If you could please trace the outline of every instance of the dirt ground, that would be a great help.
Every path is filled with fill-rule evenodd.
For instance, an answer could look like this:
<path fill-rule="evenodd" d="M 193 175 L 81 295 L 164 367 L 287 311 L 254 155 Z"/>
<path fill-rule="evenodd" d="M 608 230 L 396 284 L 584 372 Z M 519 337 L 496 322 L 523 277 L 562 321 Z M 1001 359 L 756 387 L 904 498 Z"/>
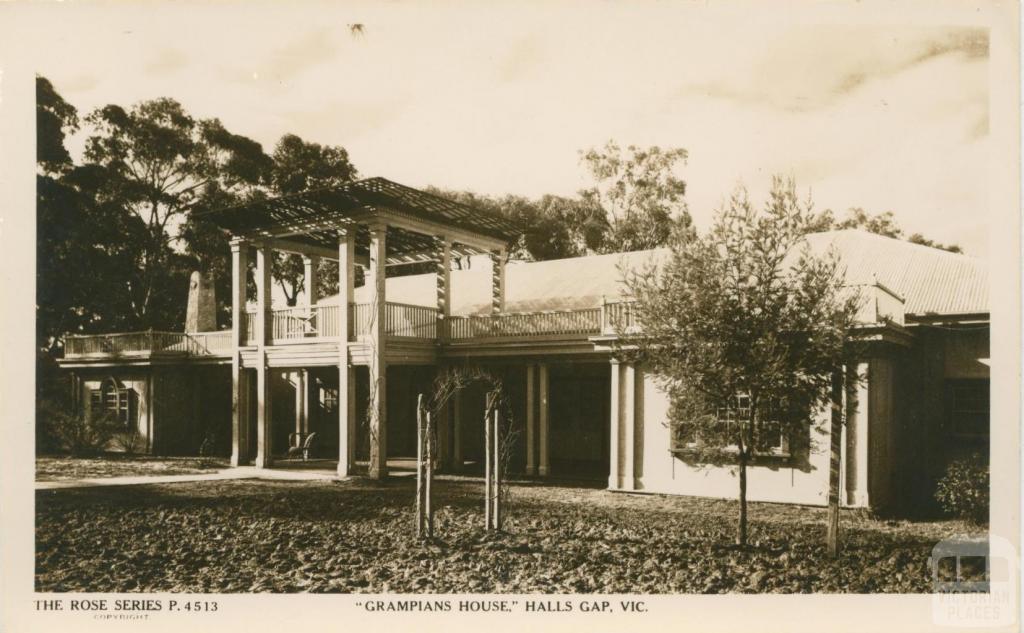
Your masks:
<path fill-rule="evenodd" d="M 842 513 L 843 551 L 837 560 L 828 559 L 823 548 L 824 509 L 768 504 L 750 504 L 750 549 L 738 552 L 733 546 L 737 505 L 734 501 L 614 493 L 599 489 L 524 484 L 512 486 L 504 534 L 484 533 L 482 484 L 468 479 L 440 479 L 436 484 L 436 540 L 421 543 L 414 536 L 414 481 L 405 478 L 379 483 L 364 480 L 307 482 L 244 480 L 96 488 L 37 492 L 36 590 L 40 591 L 165 592 L 297 592 L 548 593 L 927 592 L 932 588 L 928 559 L 932 546 L 942 538 L 978 529 L 955 521 L 907 522 L 877 520 L 857 511 Z"/>

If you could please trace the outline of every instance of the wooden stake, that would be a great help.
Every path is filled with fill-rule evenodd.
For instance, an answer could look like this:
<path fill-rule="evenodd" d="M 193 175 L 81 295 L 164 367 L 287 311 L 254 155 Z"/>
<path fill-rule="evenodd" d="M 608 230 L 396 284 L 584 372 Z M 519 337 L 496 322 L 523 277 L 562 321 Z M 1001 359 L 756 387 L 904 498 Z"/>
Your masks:
<path fill-rule="evenodd" d="M 501 475 L 500 428 L 500 412 L 498 407 L 496 406 L 493 413 L 494 423 L 493 437 L 494 435 L 493 451 L 494 457 L 493 461 L 494 467 L 494 509 L 493 513 L 494 519 L 494 530 L 501 530 Z"/>
<path fill-rule="evenodd" d="M 434 464 L 433 421 L 431 413 L 428 410 L 425 414 L 426 418 L 425 436 L 426 452 L 426 457 L 424 466 L 425 470 L 425 487 L 424 496 L 426 528 L 426 534 L 428 538 L 433 538 L 433 518 L 432 495 L 433 465 Z"/>
<path fill-rule="evenodd" d="M 485 530 L 490 530 L 492 526 L 492 477 L 491 454 L 491 437 L 492 431 L 489 419 L 494 397 L 493 391 L 487 395 L 487 407 L 484 420 L 485 422 Z"/>
<path fill-rule="evenodd" d="M 423 537 L 424 519 L 423 488 L 424 483 L 423 460 L 423 447 L 424 443 L 423 430 L 423 395 L 419 394 L 417 401 L 417 475 L 416 498 L 416 531 L 417 537 Z"/>

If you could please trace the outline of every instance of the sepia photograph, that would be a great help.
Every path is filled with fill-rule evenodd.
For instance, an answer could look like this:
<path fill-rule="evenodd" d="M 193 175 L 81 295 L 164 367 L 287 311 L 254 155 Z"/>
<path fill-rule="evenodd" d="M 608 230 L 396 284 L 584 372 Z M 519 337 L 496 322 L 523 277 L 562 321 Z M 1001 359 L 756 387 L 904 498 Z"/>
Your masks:
<path fill-rule="evenodd" d="M 4 160 L 25 182 L 24 235 L 5 228 L 6 253 L 19 249 L 24 286 L 3 282 L 27 306 L 4 323 L 28 354 L 4 354 L 23 386 L 5 385 L 5 425 L 24 419 L 3 450 L 20 455 L 27 478 L 5 471 L 4 529 L 24 524 L 24 575 L 5 564 L 5 582 L 26 593 L 12 632 L 63 625 L 219 628 L 218 618 L 245 617 L 255 631 L 271 625 L 232 601 L 267 594 L 269 607 L 386 623 L 389 616 L 533 616 L 537 626 L 611 626 L 645 629 L 709 595 L 735 630 L 750 596 L 843 600 L 870 621 L 877 594 L 912 598 L 921 626 L 1015 630 L 1019 624 L 1020 400 L 1019 15 L 1016 3 L 603 3 L 79 3 L 0 6 L 11 39 L 0 58 L 6 127 L 25 135 L 26 150 Z M 11 85 L 29 99 L 14 123 Z M 838 620 L 814 630 L 850 630 L 859 620 Z M 340 604 L 310 594 L 347 595 Z"/>

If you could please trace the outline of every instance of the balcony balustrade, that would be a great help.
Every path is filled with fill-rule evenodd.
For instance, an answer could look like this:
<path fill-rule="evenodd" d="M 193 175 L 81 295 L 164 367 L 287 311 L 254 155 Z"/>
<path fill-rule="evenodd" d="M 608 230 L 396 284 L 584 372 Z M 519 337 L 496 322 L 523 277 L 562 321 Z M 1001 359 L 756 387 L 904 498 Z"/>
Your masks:
<path fill-rule="evenodd" d="M 475 340 L 518 339 L 562 337 L 578 338 L 636 330 L 632 307 L 629 303 L 607 303 L 599 307 L 554 311 L 527 312 L 472 316 L 454 316 L 444 321 L 436 308 L 388 302 L 384 317 L 384 332 L 386 337 L 463 343 Z M 183 333 L 157 331 L 95 335 L 68 335 L 65 345 L 65 358 L 136 356 L 155 354 L 199 356 L 227 356 L 233 348 L 231 330 L 213 332 Z M 272 332 L 272 345 L 339 339 L 341 326 L 341 307 L 337 305 L 314 305 L 274 310 L 269 322 Z M 377 316 L 371 304 L 350 304 L 348 340 L 360 340 L 372 332 Z M 247 345 L 256 345 L 257 312 L 250 310 L 245 313 L 244 331 Z"/>

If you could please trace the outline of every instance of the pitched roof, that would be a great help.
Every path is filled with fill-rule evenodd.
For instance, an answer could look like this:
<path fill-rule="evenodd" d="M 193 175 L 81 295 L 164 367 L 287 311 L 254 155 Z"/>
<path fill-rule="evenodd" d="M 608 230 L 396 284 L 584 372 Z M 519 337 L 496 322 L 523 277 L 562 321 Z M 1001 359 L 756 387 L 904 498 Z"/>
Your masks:
<path fill-rule="evenodd" d="M 905 302 L 905 313 L 911 315 L 948 315 L 989 313 L 989 293 L 988 270 L 986 263 L 976 258 L 867 232 L 862 230 L 849 229 L 808 235 L 809 246 L 817 252 L 824 252 L 831 246 L 835 248 L 847 270 L 847 283 L 869 283 L 873 278 L 903 298 Z"/>
<path fill-rule="evenodd" d="M 988 313 L 988 275 L 985 263 L 975 258 L 853 229 L 811 234 L 807 239 L 812 251 L 824 253 L 833 246 L 847 269 L 847 282 L 851 284 L 871 283 L 876 280 L 905 300 L 906 315 L 950 315 Z M 620 267 L 641 268 L 645 263 L 663 261 L 668 254 L 667 248 L 538 262 L 511 262 L 506 269 L 506 306 L 508 311 L 538 311 L 582 308 L 600 305 L 602 298 L 612 301 L 623 295 Z M 485 258 L 474 259 L 471 268 L 452 272 L 452 314 L 487 313 L 490 305 L 490 267 Z M 436 305 L 434 274 L 389 278 L 387 282 L 388 301 L 428 306 Z M 367 287 L 356 288 L 356 302 L 369 300 Z M 337 300 L 332 297 L 322 300 L 327 303 Z"/>

